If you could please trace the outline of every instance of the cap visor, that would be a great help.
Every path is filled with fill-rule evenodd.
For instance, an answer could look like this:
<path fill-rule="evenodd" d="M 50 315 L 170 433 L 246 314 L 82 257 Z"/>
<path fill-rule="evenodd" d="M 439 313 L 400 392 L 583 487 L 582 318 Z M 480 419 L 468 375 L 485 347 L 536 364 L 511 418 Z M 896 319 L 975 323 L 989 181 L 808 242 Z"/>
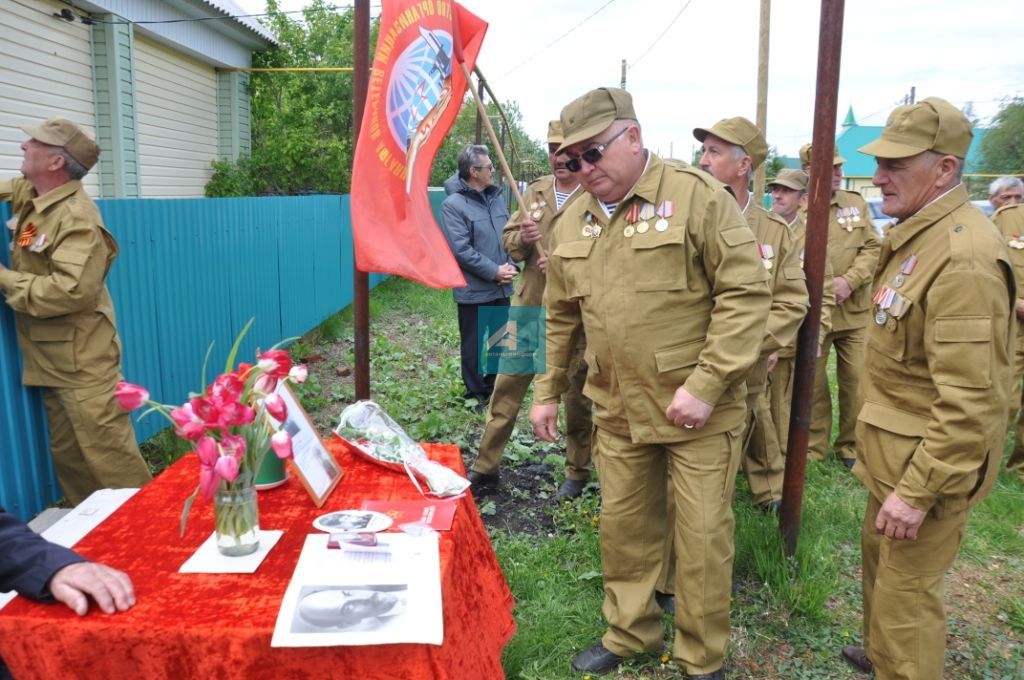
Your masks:
<path fill-rule="evenodd" d="M 43 143 L 58 146 L 62 146 L 61 141 L 48 133 L 42 126 L 19 126 L 20 129 L 31 137 L 31 138 Z"/>
<path fill-rule="evenodd" d="M 595 121 L 566 136 L 555 153 L 563 153 L 568 147 L 596 136 L 611 126 L 615 119 L 611 119 Z"/>
<path fill-rule="evenodd" d="M 858 149 L 858 151 L 867 155 L 882 158 L 904 158 L 916 155 L 926 150 L 905 144 L 885 140 L 881 138 Z"/>

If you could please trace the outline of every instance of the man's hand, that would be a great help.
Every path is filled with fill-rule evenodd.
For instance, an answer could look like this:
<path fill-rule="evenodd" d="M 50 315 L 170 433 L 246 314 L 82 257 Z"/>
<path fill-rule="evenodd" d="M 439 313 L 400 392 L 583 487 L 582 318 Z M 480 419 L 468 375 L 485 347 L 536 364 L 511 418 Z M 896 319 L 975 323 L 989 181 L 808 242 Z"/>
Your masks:
<path fill-rule="evenodd" d="M 555 441 L 558 436 L 557 422 L 558 404 L 534 404 L 531 409 L 530 414 L 530 421 L 533 427 L 534 433 L 537 438 L 546 441 Z"/>
<path fill-rule="evenodd" d="M 537 262 L 538 267 L 542 273 L 546 274 L 548 263 L 548 257 L 544 256 L 546 257 L 539 258 Z"/>
<path fill-rule="evenodd" d="M 890 493 L 884 502 L 876 518 L 875 526 L 879 532 L 892 539 L 899 540 L 915 540 L 919 529 L 925 518 L 927 512 L 913 507 L 906 503 L 894 493 Z"/>
<path fill-rule="evenodd" d="M 1017 304 L 1015 310 L 1018 320 L 1024 321 L 1024 300 L 1020 300 Z M 2 264 L 0 264 L 0 268 L 2 268 Z"/>
<path fill-rule="evenodd" d="M 499 266 L 495 279 L 499 284 L 503 284 L 511 282 L 515 277 L 518 271 L 514 265 L 506 263 Z"/>
<path fill-rule="evenodd" d="M 52 576 L 49 585 L 49 589 L 55 599 L 65 604 L 80 616 L 85 615 L 89 607 L 90 596 L 103 611 L 109 614 L 129 609 L 137 603 L 132 583 L 127 574 L 102 564 L 90 562 L 79 562 L 63 567 Z"/>
<path fill-rule="evenodd" d="M 541 240 L 541 234 L 536 223 L 529 219 L 527 219 L 520 225 L 520 236 L 524 244 L 531 244 Z"/>
<path fill-rule="evenodd" d="M 779 357 L 779 352 L 775 351 L 770 354 L 767 359 L 767 368 L 768 372 L 772 372 L 778 363 Z"/>
<path fill-rule="evenodd" d="M 840 277 L 833 278 L 834 291 L 837 305 L 842 305 L 852 294 L 852 289 L 844 277 Z"/>
<path fill-rule="evenodd" d="M 713 410 L 713 405 L 707 403 L 694 396 L 681 386 L 676 391 L 672 400 L 665 413 L 668 420 L 677 426 L 689 429 L 699 429 L 705 425 Z"/>

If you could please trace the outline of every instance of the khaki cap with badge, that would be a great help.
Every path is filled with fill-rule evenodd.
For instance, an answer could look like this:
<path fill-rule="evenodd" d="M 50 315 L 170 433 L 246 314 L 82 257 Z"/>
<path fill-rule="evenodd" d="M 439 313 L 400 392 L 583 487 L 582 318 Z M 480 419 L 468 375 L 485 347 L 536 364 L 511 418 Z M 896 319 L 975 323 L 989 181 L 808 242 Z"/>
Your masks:
<path fill-rule="evenodd" d="M 801 147 L 799 153 L 802 166 L 811 164 L 811 158 L 812 144 L 806 144 Z M 846 159 L 839 155 L 837 149 L 834 149 L 834 156 L 832 166 L 839 165 L 846 163 Z"/>
<path fill-rule="evenodd" d="M 564 140 L 561 123 L 559 120 L 550 120 L 548 126 L 547 138 L 546 140 L 548 144 L 554 144 L 561 145 Z"/>
<path fill-rule="evenodd" d="M 961 111 L 945 100 L 937 97 L 929 97 L 915 104 L 896 107 L 890 115 L 879 139 L 860 148 L 862 153 L 881 158 L 906 158 L 929 150 L 965 159 L 973 136 L 971 123 Z"/>
<path fill-rule="evenodd" d="M 89 134 L 71 120 L 63 117 L 51 117 L 39 126 L 21 126 L 20 129 L 37 141 L 50 145 L 64 148 L 70 156 L 87 169 L 91 169 L 97 161 L 100 154 L 100 147 Z"/>
<path fill-rule="evenodd" d="M 782 186 L 797 191 L 806 191 L 809 183 L 809 178 L 807 174 L 801 170 L 787 168 L 780 170 L 777 176 L 768 183 L 769 188 L 774 185 Z"/>
<path fill-rule="evenodd" d="M 759 167 L 767 157 L 768 149 L 764 135 L 754 123 L 743 117 L 735 117 L 721 120 L 710 128 L 696 128 L 693 130 L 694 138 L 703 143 L 708 133 L 730 143 L 741 147 L 751 159 L 753 168 Z"/>
<path fill-rule="evenodd" d="M 592 138 L 605 130 L 616 120 L 637 120 L 631 96 L 626 90 L 615 88 L 598 88 L 587 93 L 566 105 L 561 111 L 560 121 L 564 138 L 557 152 L 563 152 L 567 147 Z"/>

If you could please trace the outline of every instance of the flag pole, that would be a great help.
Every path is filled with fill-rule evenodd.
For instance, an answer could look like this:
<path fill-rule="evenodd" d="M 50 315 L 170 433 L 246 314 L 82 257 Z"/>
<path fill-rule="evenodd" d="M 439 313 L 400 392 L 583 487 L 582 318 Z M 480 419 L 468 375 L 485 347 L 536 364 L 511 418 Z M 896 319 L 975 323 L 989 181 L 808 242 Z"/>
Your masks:
<path fill-rule="evenodd" d="M 353 272 L 354 340 L 354 368 L 355 396 L 357 400 L 370 399 L 369 315 L 369 276 L 367 272 L 361 272 L 355 264 L 355 256 L 353 252 Z M 353 117 L 354 134 L 353 147 L 358 141 L 367 94 L 369 77 L 369 45 L 370 21 L 369 0 L 355 0 L 354 45 L 354 94 Z"/>
<path fill-rule="evenodd" d="M 459 29 L 459 20 L 457 14 L 453 18 L 453 53 L 462 70 L 467 83 L 467 89 L 472 92 L 479 116 L 482 120 L 498 159 L 503 173 L 511 188 L 522 214 L 528 215 L 526 204 L 509 167 L 485 108 L 472 84 L 471 74 L 465 63 Z M 534 245 L 540 258 L 546 257 L 546 252 L 538 240 Z"/>

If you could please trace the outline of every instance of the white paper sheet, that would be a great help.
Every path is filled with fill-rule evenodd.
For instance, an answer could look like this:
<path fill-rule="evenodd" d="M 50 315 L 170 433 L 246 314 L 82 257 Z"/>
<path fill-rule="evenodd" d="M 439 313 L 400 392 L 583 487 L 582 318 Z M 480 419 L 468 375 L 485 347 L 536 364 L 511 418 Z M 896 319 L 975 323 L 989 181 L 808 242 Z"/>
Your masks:
<path fill-rule="evenodd" d="M 216 544 L 216 533 L 212 534 L 180 568 L 178 573 L 254 573 L 261 563 L 283 534 L 281 530 L 260 530 L 259 547 L 254 553 L 243 556 L 224 556 L 218 550 Z"/>
<path fill-rule="evenodd" d="M 291 581 L 284 596 L 272 640 L 272 647 L 336 646 L 405 643 L 443 644 L 443 623 L 438 542 L 438 534 L 432 533 L 424 536 L 411 536 L 403 534 L 378 534 L 378 549 L 329 549 L 327 534 L 308 534 Z"/>

